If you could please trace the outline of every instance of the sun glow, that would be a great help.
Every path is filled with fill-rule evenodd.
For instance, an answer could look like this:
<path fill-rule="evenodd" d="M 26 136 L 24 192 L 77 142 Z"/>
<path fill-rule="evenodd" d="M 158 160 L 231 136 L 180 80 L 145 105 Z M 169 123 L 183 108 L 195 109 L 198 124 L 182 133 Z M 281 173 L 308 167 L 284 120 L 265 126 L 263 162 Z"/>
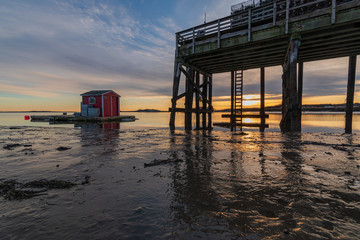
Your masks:
<path fill-rule="evenodd" d="M 253 123 L 254 121 L 250 118 L 245 118 L 241 121 L 244 123 Z"/>

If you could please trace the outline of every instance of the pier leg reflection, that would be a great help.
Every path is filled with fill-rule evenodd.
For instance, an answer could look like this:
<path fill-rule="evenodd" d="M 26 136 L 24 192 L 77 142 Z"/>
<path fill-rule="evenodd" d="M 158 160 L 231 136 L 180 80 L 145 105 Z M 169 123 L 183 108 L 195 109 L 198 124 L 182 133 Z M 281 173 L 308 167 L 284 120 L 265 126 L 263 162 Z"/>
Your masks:
<path fill-rule="evenodd" d="M 191 134 L 180 135 L 172 134 L 170 151 L 174 153 L 170 156 L 177 159 L 180 158 L 184 159 L 184 162 L 173 166 L 172 173 L 172 183 L 173 193 L 171 207 L 171 212 L 174 218 L 175 223 L 181 226 L 182 229 L 195 229 L 201 226 L 206 226 L 206 213 L 217 212 L 219 206 L 217 199 L 216 192 L 212 185 L 212 175 L 211 171 L 213 146 L 212 145 L 212 137 L 204 132 L 198 132 Z"/>

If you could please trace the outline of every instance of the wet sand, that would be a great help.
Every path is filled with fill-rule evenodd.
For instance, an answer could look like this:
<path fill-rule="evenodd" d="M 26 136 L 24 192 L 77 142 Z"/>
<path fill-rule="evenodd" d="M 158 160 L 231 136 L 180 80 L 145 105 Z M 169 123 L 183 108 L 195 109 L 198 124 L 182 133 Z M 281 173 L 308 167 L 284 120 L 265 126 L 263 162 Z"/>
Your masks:
<path fill-rule="evenodd" d="M 0 127 L 0 183 L 12 180 L 16 181 L 16 191 L 38 191 L 37 186 L 26 184 L 42 179 L 68 182 L 76 185 L 64 189 L 41 187 L 41 194 L 29 198 L 19 199 L 5 199 L 5 189 L 1 188 L 0 205 L 0 239 L 202 239 L 359 239 L 360 219 L 360 135 L 308 133 L 290 135 L 272 132 L 265 133 L 251 132 L 243 135 L 220 131 L 187 133 L 183 131 L 170 132 L 166 129 L 130 130 L 87 128 Z"/>

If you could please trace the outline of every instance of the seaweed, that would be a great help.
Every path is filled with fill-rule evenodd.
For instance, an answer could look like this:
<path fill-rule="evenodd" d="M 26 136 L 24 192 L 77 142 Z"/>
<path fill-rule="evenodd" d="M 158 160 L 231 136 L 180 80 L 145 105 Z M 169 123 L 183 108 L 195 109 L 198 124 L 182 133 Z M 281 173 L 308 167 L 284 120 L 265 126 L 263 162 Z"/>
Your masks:
<path fill-rule="evenodd" d="M 71 182 L 60 180 L 50 180 L 43 179 L 24 183 L 20 183 L 14 180 L 8 180 L 0 182 L 0 196 L 7 200 L 19 200 L 28 199 L 37 196 L 41 195 L 48 190 L 53 189 L 64 189 L 71 188 L 77 184 Z"/>

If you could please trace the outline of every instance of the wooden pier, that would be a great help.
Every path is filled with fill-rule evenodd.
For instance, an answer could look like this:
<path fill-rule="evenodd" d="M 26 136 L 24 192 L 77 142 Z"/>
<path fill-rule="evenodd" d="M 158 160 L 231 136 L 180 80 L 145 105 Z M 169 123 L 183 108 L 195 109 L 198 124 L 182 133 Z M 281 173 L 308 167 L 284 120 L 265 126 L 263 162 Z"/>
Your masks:
<path fill-rule="evenodd" d="M 244 9 L 237 9 L 229 16 L 187 29 L 176 34 L 176 45 L 174 69 L 172 107 L 170 109 L 170 129 L 175 129 L 175 118 L 177 112 L 185 112 L 185 130 L 192 130 L 192 114 L 196 114 L 196 129 L 212 129 L 212 88 L 213 74 L 231 72 L 231 107 L 230 126 L 242 126 L 242 108 L 242 90 L 243 80 L 242 71 L 256 68 L 260 69 L 260 112 L 261 124 L 265 126 L 265 67 L 281 65 L 283 69 L 282 82 L 283 93 L 282 106 L 282 119 L 279 126 L 283 132 L 292 132 L 301 131 L 301 107 L 302 103 L 303 63 L 312 61 L 349 56 L 349 67 L 346 112 L 346 132 L 351 132 L 352 114 L 356 67 L 356 57 L 360 52 L 360 0 L 266 0 L 256 6 Z M 185 93 L 178 93 L 182 75 L 185 81 Z M 177 108 L 177 102 L 185 97 L 185 108 Z"/>

